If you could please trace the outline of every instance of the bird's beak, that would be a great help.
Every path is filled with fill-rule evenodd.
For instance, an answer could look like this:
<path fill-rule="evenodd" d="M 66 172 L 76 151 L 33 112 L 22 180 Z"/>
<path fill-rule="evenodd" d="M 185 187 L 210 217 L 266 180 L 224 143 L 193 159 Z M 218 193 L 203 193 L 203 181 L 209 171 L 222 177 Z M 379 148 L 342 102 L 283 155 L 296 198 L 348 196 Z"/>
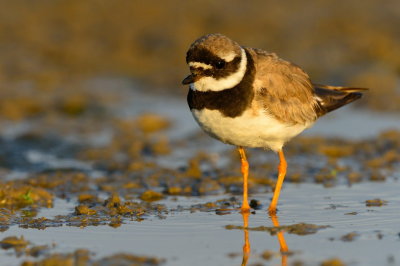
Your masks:
<path fill-rule="evenodd" d="M 195 81 L 195 76 L 192 74 L 191 74 L 187 76 L 182 82 L 183 85 L 187 85 L 195 82 L 196 80 Z"/>

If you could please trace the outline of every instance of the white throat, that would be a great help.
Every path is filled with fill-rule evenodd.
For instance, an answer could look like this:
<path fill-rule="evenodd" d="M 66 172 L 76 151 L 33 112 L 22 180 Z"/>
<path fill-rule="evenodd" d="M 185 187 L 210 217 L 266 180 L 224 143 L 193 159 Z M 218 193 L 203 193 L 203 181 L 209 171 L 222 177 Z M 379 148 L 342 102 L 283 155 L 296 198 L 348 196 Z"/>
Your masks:
<path fill-rule="evenodd" d="M 229 76 L 224 78 L 218 79 L 218 80 L 212 77 L 204 77 L 200 79 L 195 82 L 190 84 L 190 88 L 193 90 L 202 91 L 221 91 L 225 89 L 231 88 L 235 86 L 240 83 L 243 78 L 246 71 L 247 57 L 244 49 L 241 47 L 241 59 L 239 67 L 237 71 Z"/>

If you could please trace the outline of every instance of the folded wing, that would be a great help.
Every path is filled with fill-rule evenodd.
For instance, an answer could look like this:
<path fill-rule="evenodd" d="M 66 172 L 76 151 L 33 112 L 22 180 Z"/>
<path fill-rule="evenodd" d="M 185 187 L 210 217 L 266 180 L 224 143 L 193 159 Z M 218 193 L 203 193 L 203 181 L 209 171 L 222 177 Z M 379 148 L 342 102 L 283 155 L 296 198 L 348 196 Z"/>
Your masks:
<path fill-rule="evenodd" d="M 257 74 L 255 80 L 255 102 L 265 110 L 266 114 L 271 115 L 276 119 L 287 124 L 302 124 L 306 125 L 314 122 L 317 118 L 315 111 L 315 107 L 317 102 L 314 96 L 314 89 L 308 75 L 299 67 L 289 62 L 279 58 L 275 55 L 254 48 L 251 52 L 256 61 Z"/>
<path fill-rule="evenodd" d="M 365 91 L 369 89 L 363 88 L 341 87 L 337 86 L 333 86 L 317 84 L 313 84 L 314 88 L 314 96 L 317 102 L 316 109 L 315 109 L 318 116 L 319 117 L 327 113 L 339 108 L 356 100 L 362 97 L 362 91 Z"/>

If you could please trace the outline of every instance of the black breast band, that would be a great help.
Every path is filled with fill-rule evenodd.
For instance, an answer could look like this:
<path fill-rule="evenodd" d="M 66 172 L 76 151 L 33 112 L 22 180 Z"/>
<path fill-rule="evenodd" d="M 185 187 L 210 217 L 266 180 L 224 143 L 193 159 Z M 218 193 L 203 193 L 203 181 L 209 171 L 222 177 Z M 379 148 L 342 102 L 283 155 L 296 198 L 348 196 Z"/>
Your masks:
<path fill-rule="evenodd" d="M 221 91 L 194 91 L 190 88 L 187 99 L 190 109 L 201 110 L 205 108 L 211 110 L 217 110 L 227 117 L 235 117 L 240 116 L 251 103 L 254 97 L 253 85 L 255 74 L 255 69 L 254 62 L 251 55 L 246 51 L 247 62 L 246 71 L 241 82 L 232 88 L 228 88 Z"/>

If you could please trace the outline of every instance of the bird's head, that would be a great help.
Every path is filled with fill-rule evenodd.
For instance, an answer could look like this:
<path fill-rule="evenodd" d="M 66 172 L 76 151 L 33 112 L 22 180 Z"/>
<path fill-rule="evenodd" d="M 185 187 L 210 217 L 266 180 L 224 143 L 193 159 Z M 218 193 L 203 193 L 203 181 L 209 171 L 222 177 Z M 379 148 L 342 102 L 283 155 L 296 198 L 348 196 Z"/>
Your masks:
<path fill-rule="evenodd" d="M 247 58 L 244 48 L 232 40 L 221 34 L 211 34 L 200 37 L 192 44 L 187 52 L 186 61 L 190 69 L 191 74 L 185 78 L 182 82 L 185 85 L 190 84 L 190 88 L 193 90 L 202 91 L 219 91 L 231 88 L 237 85 L 243 78 L 246 71 Z"/>

